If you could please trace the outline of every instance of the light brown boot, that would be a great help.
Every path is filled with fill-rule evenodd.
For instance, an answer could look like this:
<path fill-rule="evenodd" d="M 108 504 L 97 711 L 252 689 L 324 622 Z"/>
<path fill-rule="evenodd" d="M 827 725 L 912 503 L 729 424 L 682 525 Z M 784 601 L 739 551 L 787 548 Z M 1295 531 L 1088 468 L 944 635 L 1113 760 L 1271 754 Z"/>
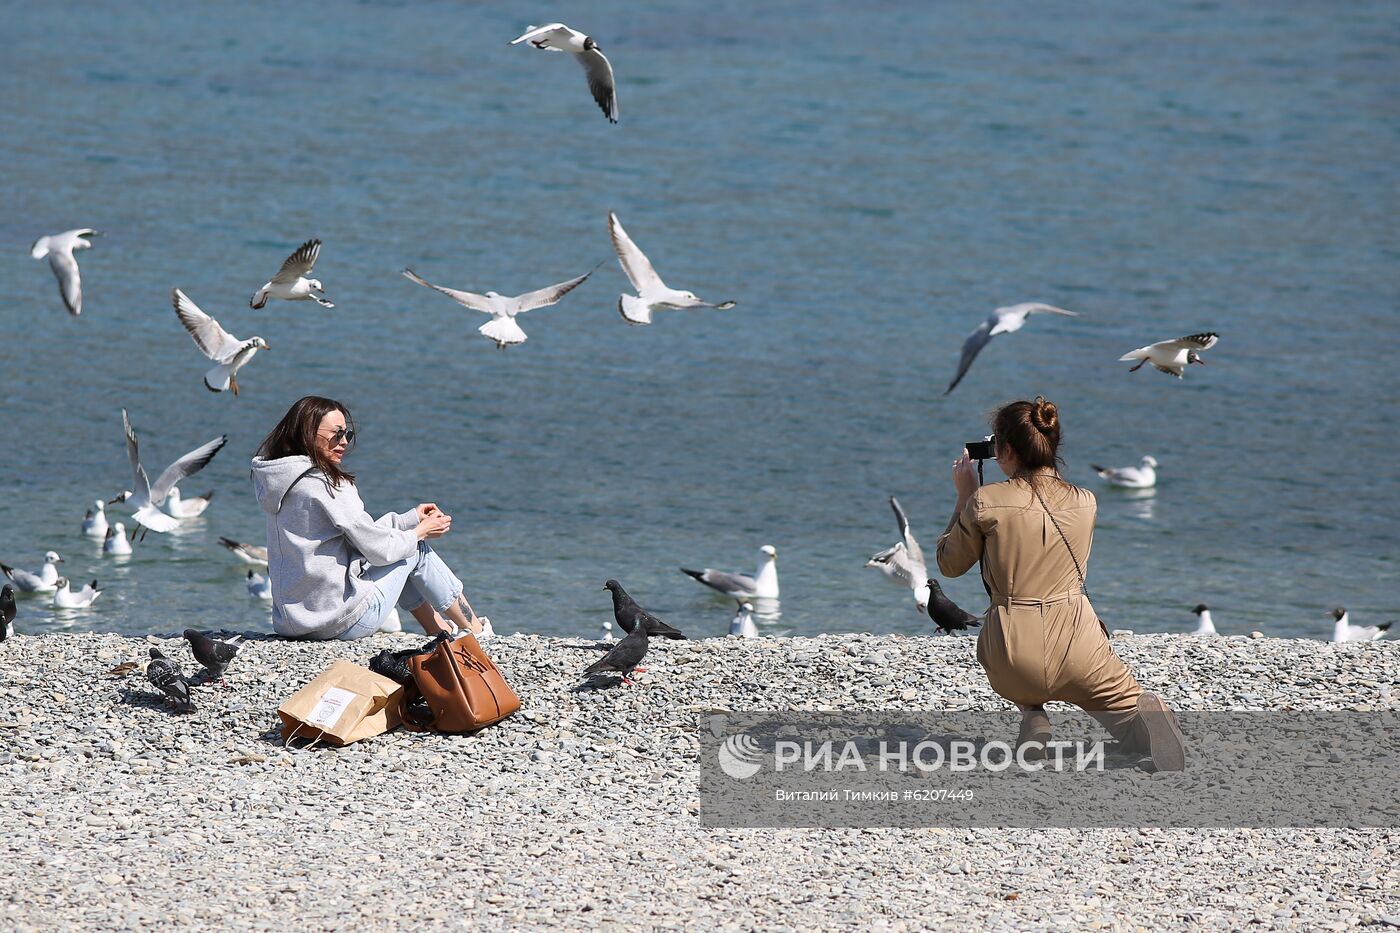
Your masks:
<path fill-rule="evenodd" d="M 1021 755 L 1021 749 L 1029 744 L 1024 753 L 1025 761 L 1039 761 L 1045 758 L 1045 745 L 1052 740 L 1051 724 L 1044 708 L 1024 710 L 1016 744 L 1017 753 Z"/>
<path fill-rule="evenodd" d="M 1133 724 L 1132 748 L 1150 756 L 1156 771 L 1183 771 L 1185 766 L 1185 753 L 1184 740 L 1174 714 L 1161 698 L 1154 693 L 1145 692 L 1137 699 L 1137 717 Z"/>

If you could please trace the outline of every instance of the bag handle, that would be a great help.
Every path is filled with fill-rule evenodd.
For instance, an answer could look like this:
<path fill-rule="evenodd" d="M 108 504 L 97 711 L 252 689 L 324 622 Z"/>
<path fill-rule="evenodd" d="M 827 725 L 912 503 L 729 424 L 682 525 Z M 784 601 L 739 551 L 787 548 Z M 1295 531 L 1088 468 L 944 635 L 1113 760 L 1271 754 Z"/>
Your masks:
<path fill-rule="evenodd" d="M 1043 508 L 1062 540 L 1070 556 L 1081 584 L 1081 590 L 1086 598 L 1089 598 L 1086 581 L 1080 564 L 1066 536 L 1054 515 L 1049 508 L 1038 488 L 1032 482 L 1031 487 Z"/>
<path fill-rule="evenodd" d="M 309 744 L 298 749 L 290 746 L 291 740 L 297 737 L 297 733 L 304 724 L 298 720 L 297 724 L 284 740 L 284 749 L 292 751 L 308 751 L 314 748 L 324 737 L 325 731 L 321 730 L 316 737 Z"/>

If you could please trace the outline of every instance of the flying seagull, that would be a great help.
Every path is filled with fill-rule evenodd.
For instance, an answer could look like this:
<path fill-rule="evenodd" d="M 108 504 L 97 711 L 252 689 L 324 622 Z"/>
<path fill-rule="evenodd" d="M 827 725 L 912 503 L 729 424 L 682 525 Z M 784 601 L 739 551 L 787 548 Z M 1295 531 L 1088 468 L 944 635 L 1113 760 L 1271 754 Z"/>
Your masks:
<path fill-rule="evenodd" d="M 708 568 L 698 571 L 682 567 L 680 571 L 736 600 L 747 599 L 779 599 L 779 588 L 776 565 L 776 550 L 771 544 L 761 547 L 758 566 L 753 576 L 737 573 L 729 573 Z"/>
<path fill-rule="evenodd" d="M 1015 332 L 1023 327 L 1029 315 L 1039 313 L 1050 313 L 1077 317 L 1077 313 L 1041 303 L 1023 303 L 1010 306 L 997 308 L 964 340 L 957 372 L 944 394 L 950 394 L 963 378 L 979 353 L 992 338 L 1001 334 Z"/>
<path fill-rule="evenodd" d="M 1132 368 L 1128 371 L 1133 373 L 1149 362 L 1156 370 L 1182 378 L 1187 365 L 1194 363 L 1205 365 L 1199 352 L 1212 348 L 1218 341 L 1218 333 L 1204 332 L 1172 340 L 1162 341 L 1134 350 L 1120 357 L 1119 361 L 1139 360 Z"/>
<path fill-rule="evenodd" d="M 65 577 L 60 577 L 57 582 L 52 604 L 57 608 L 66 609 L 74 609 L 85 608 L 91 605 L 101 592 L 98 583 L 95 579 L 75 593 L 71 591 L 69 580 Z"/>
<path fill-rule="evenodd" d="M 611 66 L 594 39 L 560 23 L 553 23 L 543 26 L 529 26 L 526 32 L 508 44 L 513 45 L 525 42 L 540 50 L 570 52 L 584 70 L 590 92 L 607 119 L 615 125 L 618 121 L 618 108 L 615 81 Z"/>
<path fill-rule="evenodd" d="M 1090 466 L 1102 478 L 1112 485 L 1127 488 L 1148 488 L 1156 485 L 1156 469 L 1159 463 L 1150 455 L 1141 458 L 1139 467 L 1107 468 L 1096 465 Z"/>
<path fill-rule="evenodd" d="M 627 636 L 610 648 L 604 656 L 586 668 L 583 673 L 584 677 L 591 680 L 596 675 L 614 673 L 621 674 L 623 684 L 631 685 L 633 681 L 627 676 L 634 671 L 646 671 L 638 666 L 645 656 L 649 646 L 649 637 L 644 626 L 636 626 Z"/>
<path fill-rule="evenodd" d="M 222 435 L 183 455 L 160 473 L 155 483 L 150 483 L 146 472 L 140 461 L 138 442 L 126 410 L 122 408 L 122 419 L 129 461 L 133 472 L 133 488 L 113 498 L 111 502 L 125 502 L 133 511 L 133 518 L 145 528 L 162 533 L 169 532 L 179 525 L 180 520 L 162 511 L 159 507 L 176 484 L 203 469 L 227 442 L 227 435 Z"/>
<path fill-rule="evenodd" d="M 921 612 L 927 612 L 929 600 L 928 573 L 920 545 L 912 534 L 907 518 L 896 498 L 891 495 L 889 502 L 899 526 L 902 540 L 871 557 L 866 563 L 865 567 L 877 567 L 893 582 L 908 587 L 913 591 L 916 607 Z"/>
<path fill-rule="evenodd" d="M 640 622 L 648 636 L 654 636 L 677 640 L 687 639 L 683 633 L 659 619 L 637 604 L 616 580 L 608 579 L 603 586 L 612 593 L 615 619 L 619 627 L 626 633 L 632 633 Z"/>
<path fill-rule="evenodd" d="M 121 522 L 116 522 L 109 528 L 103 543 L 103 554 L 117 556 L 130 555 L 132 551 L 132 546 L 126 535 L 125 525 Z"/>
<path fill-rule="evenodd" d="M 12 630 L 12 624 L 17 614 L 17 607 L 13 585 L 5 584 L 0 590 L 0 641 L 5 641 Z"/>
<path fill-rule="evenodd" d="M 940 630 L 951 635 L 953 631 L 965 630 L 970 627 L 977 627 L 981 624 L 978 618 L 957 606 L 952 600 L 945 595 L 936 579 L 930 578 L 927 582 L 931 596 L 928 608 L 929 616 Z"/>
<path fill-rule="evenodd" d="M 736 613 L 729 626 L 729 635 L 746 639 L 753 639 L 759 637 L 752 615 L 754 607 L 750 602 L 740 602 Z"/>
<path fill-rule="evenodd" d="M 419 284 L 445 294 L 464 307 L 491 315 L 492 319 L 478 328 L 478 332 L 495 342 L 498 349 L 523 343 L 528 337 L 515 320 L 516 315 L 535 309 L 553 305 L 569 292 L 584 282 L 591 274 L 593 269 L 581 276 L 538 290 L 511 297 L 489 291 L 482 295 L 435 285 L 420 277 L 410 269 L 404 269 L 402 275 Z"/>
<path fill-rule="evenodd" d="M 101 500 L 95 500 L 92 508 L 86 511 L 82 524 L 82 532 L 86 537 L 105 538 L 108 528 L 108 522 L 105 512 L 105 503 Z"/>
<path fill-rule="evenodd" d="M 270 349 L 268 343 L 258 335 L 243 341 L 234 337 L 222 328 L 217 321 L 205 313 L 177 288 L 172 290 L 172 301 L 176 314 L 198 348 L 209 358 L 218 364 L 205 374 L 204 383 L 211 392 L 221 392 L 231 388 L 236 397 L 239 393 L 236 372 L 249 362 L 259 349 Z"/>
<path fill-rule="evenodd" d="M 334 304 L 325 298 L 321 282 L 317 279 L 308 278 L 318 258 L 322 243 L 318 238 L 307 241 L 286 259 L 277 274 L 260 288 L 250 300 L 249 305 L 251 309 L 262 309 L 270 298 L 285 300 L 311 300 L 326 308 L 335 308 Z"/>
<path fill-rule="evenodd" d="M 150 683 L 158 688 L 174 705 L 177 712 L 195 713 L 195 707 L 190 696 L 189 683 L 184 677 L 178 664 L 162 654 L 158 648 L 152 647 L 149 652 L 150 658 L 145 667 L 146 676 Z"/>
<path fill-rule="evenodd" d="M 1208 607 L 1203 604 L 1199 604 L 1192 610 L 1198 619 L 1198 625 L 1192 634 L 1201 635 L 1216 635 L 1218 633 L 1214 625 L 1211 613 Z"/>
<path fill-rule="evenodd" d="M 267 547 L 241 543 L 225 537 L 219 537 L 219 543 L 234 554 L 243 562 L 256 566 L 260 565 L 264 567 L 268 565 L 268 554 Z"/>
<path fill-rule="evenodd" d="M 84 237 L 99 236 L 99 232 L 90 228 L 80 228 L 57 234 L 41 237 L 35 241 L 31 248 L 31 256 L 35 259 L 48 258 L 53 273 L 58 283 L 62 299 L 71 316 L 80 316 L 82 309 L 82 297 L 80 271 L 73 254 L 75 250 L 88 249 L 92 244 Z"/>
<path fill-rule="evenodd" d="M 189 642 L 194 659 L 206 670 L 209 680 L 214 681 L 222 679 L 225 671 L 241 647 L 242 636 L 234 636 L 228 639 L 219 639 L 194 629 L 185 629 L 182 636 Z"/>
<path fill-rule="evenodd" d="M 0 571 L 13 582 L 16 589 L 22 592 L 53 592 L 60 577 L 56 564 L 64 561 L 54 550 L 45 553 L 45 562 L 41 569 L 33 572 L 13 567 L 0 563 Z"/>
<path fill-rule="evenodd" d="M 691 292 L 672 289 L 664 283 L 647 258 L 631 239 L 623 228 L 616 214 L 610 211 L 608 216 L 610 237 L 621 267 L 640 297 L 624 294 L 620 296 L 618 307 L 624 320 L 633 325 L 650 325 L 653 311 L 664 309 L 710 308 L 728 310 L 737 304 L 730 300 L 715 304 L 704 302 Z"/>
<path fill-rule="evenodd" d="M 1335 621 L 1332 642 L 1366 642 L 1379 640 L 1386 634 L 1391 627 L 1392 623 L 1388 622 L 1382 625 L 1370 626 L 1362 626 L 1354 625 L 1349 622 L 1349 614 L 1346 609 L 1339 607 L 1332 611 L 1332 615 Z"/>

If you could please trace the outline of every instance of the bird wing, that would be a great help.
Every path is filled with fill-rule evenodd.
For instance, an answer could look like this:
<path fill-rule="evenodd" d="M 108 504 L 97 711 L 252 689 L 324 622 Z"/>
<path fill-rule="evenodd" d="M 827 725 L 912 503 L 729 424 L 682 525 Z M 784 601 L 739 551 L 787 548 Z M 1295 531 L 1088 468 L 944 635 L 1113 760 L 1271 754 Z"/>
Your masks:
<path fill-rule="evenodd" d="M 133 472 L 133 498 L 139 502 L 148 501 L 150 493 L 150 485 L 146 472 L 139 461 L 139 447 L 136 435 L 130 424 L 129 418 L 126 410 L 122 408 L 122 418 L 129 461 Z"/>
<path fill-rule="evenodd" d="M 1023 327 L 1029 315 L 1037 313 L 1051 313 L 1069 316 L 1078 316 L 1077 313 L 1046 304 L 1032 302 L 997 308 L 993 315 L 994 325 L 991 330 L 991 336 L 1017 331 Z"/>
<path fill-rule="evenodd" d="M 1218 335 L 1213 332 L 1203 332 L 1168 341 L 1164 341 L 1151 345 L 1156 348 L 1183 350 L 1205 350 L 1214 346 L 1218 341 Z"/>
<path fill-rule="evenodd" d="M 567 36 L 569 28 L 558 22 L 540 26 L 529 26 L 526 32 L 510 42 L 509 45 L 514 45 L 541 37 L 552 32 L 561 31 Z"/>
<path fill-rule="evenodd" d="M 903 541 L 908 552 L 909 557 L 920 565 L 924 565 L 924 559 L 921 548 L 912 534 L 907 517 L 895 497 L 891 496 L 889 501 L 898 522 Z"/>
<path fill-rule="evenodd" d="M 992 321 L 988 320 L 979 325 L 965 340 L 962 349 L 957 373 L 945 391 L 945 395 L 951 393 L 961 381 L 982 349 L 991 338 Z"/>
<path fill-rule="evenodd" d="M 575 56 L 585 72 L 588 86 L 593 98 L 607 118 L 612 123 L 618 123 L 618 108 L 614 76 L 609 61 L 600 50 L 594 48 Z"/>
<path fill-rule="evenodd" d="M 726 593 L 755 593 L 757 585 L 754 578 L 745 574 L 731 573 L 708 569 L 701 574 L 700 581 L 714 588 Z"/>
<path fill-rule="evenodd" d="M 227 442 L 227 435 L 222 435 L 188 452 L 165 468 L 151 487 L 151 500 L 155 505 L 163 502 L 172 488 L 180 482 L 204 468 Z"/>
<path fill-rule="evenodd" d="M 914 562 L 904 544 L 900 542 L 874 556 L 867 562 L 867 566 L 879 566 L 892 578 L 912 588 L 920 587 L 927 579 L 927 574 L 923 567 L 922 561 Z"/>
<path fill-rule="evenodd" d="M 74 316 L 80 315 L 82 306 L 82 296 L 80 276 L 78 263 L 70 251 L 60 250 L 49 250 L 48 257 L 51 269 L 58 283 L 63 300 L 69 313 Z"/>
<path fill-rule="evenodd" d="M 635 289 L 640 293 L 667 288 L 643 252 L 638 248 L 625 231 L 615 213 L 609 212 L 609 230 L 612 242 L 622 268 Z"/>
<path fill-rule="evenodd" d="M 402 273 L 407 278 L 416 283 L 444 294 L 450 297 L 461 305 L 470 309 L 494 315 L 498 310 L 491 298 L 479 294 L 447 288 L 433 284 L 419 276 L 410 269 L 404 269 Z"/>
<path fill-rule="evenodd" d="M 204 312 L 177 287 L 172 290 L 172 302 L 177 316 L 199 349 L 210 359 L 224 364 L 243 347 L 243 342 L 234 337 L 222 328 L 217 321 Z"/>
<path fill-rule="evenodd" d="M 510 307 L 508 313 L 512 315 L 555 304 L 565 295 L 581 284 L 591 276 L 594 269 L 581 276 L 537 290 L 523 294 L 508 300 Z"/>
<path fill-rule="evenodd" d="M 290 285 L 311 272 L 317 260 L 322 245 L 320 239 L 313 239 L 306 242 L 286 259 L 278 272 L 271 281 L 277 284 L 286 284 Z"/>

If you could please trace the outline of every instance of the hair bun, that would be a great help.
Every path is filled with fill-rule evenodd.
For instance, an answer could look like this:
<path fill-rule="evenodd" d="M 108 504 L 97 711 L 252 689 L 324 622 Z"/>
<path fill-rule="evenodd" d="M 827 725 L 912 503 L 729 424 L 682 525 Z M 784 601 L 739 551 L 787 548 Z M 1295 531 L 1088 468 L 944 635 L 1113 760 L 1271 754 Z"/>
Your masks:
<path fill-rule="evenodd" d="M 1031 407 L 1030 415 L 1033 426 L 1043 434 L 1048 435 L 1052 434 L 1058 430 L 1058 413 L 1055 404 L 1038 395 Z"/>

